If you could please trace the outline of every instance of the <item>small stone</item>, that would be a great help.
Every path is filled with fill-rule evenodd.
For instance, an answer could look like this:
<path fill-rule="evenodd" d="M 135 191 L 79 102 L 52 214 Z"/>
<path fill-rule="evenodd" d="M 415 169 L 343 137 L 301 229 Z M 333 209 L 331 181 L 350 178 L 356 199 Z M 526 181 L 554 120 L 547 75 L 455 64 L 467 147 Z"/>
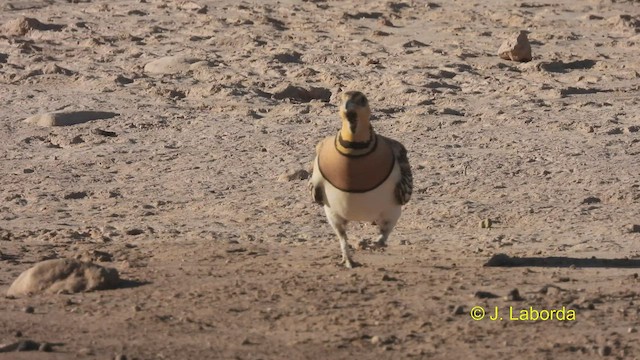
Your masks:
<path fill-rule="evenodd" d="M 117 137 L 117 133 L 116 133 L 112 131 L 103 130 L 98 128 L 94 129 L 92 129 L 91 132 L 93 134 L 108 137 Z"/>
<path fill-rule="evenodd" d="M 80 192 L 73 192 L 69 193 L 64 196 L 64 199 L 70 199 L 75 200 L 82 199 L 88 196 L 87 192 L 82 191 Z"/>
<path fill-rule="evenodd" d="M 516 289 L 513 289 L 510 291 L 509 292 L 505 298 L 508 301 L 520 301 L 524 300 L 519 293 L 519 291 L 516 287 Z"/>
<path fill-rule="evenodd" d="M 34 307 L 30 306 L 25 306 L 27 307 L 23 308 L 23 312 L 30 314 L 33 314 L 35 310 Z"/>
<path fill-rule="evenodd" d="M 25 351 L 33 351 L 38 349 L 40 344 L 36 342 L 31 340 L 22 340 L 17 344 L 16 351 L 20 352 Z"/>
<path fill-rule="evenodd" d="M 379 335 L 378 337 L 377 335 L 375 336 L 373 336 L 370 341 L 372 345 L 376 345 L 376 346 L 382 343 L 382 340 Z"/>
<path fill-rule="evenodd" d="M 631 233 L 640 233 L 640 224 L 633 224 L 628 226 L 628 232 Z"/>
<path fill-rule="evenodd" d="M 458 306 L 455 306 L 452 312 L 453 315 L 462 315 L 466 313 L 464 306 L 460 305 L 456 305 Z"/>
<path fill-rule="evenodd" d="M 600 203 L 601 201 L 601 199 L 597 197 L 592 196 L 586 197 L 588 198 L 583 199 L 582 204 L 588 204 L 586 205 Z"/>
<path fill-rule="evenodd" d="M 51 344 L 50 344 L 46 342 L 42 342 L 44 343 L 40 343 L 38 350 L 38 351 L 45 352 L 50 352 L 53 350 Z"/>
<path fill-rule="evenodd" d="M 126 355 L 122 354 L 119 354 L 114 357 L 114 360 L 126 360 L 128 359 Z"/>
<path fill-rule="evenodd" d="M 310 173 L 306 170 L 302 169 L 291 169 L 286 172 L 282 174 L 278 177 L 278 181 L 282 182 L 300 180 L 305 180 L 309 178 L 310 177 Z"/>
<path fill-rule="evenodd" d="M 515 35 L 508 39 L 503 42 L 498 51 L 498 55 L 503 59 L 521 62 L 527 62 L 532 60 L 532 53 L 530 44 L 527 35 L 527 31 L 520 31 L 519 34 Z"/>
<path fill-rule="evenodd" d="M 201 59 L 195 59 L 190 57 L 177 55 L 175 56 L 169 56 L 160 58 L 152 61 L 148 63 L 144 66 L 144 73 L 159 75 L 172 74 L 185 73 L 189 71 L 191 64 L 198 62 Z"/>
<path fill-rule="evenodd" d="M 465 115 L 464 112 L 450 108 L 444 108 L 439 111 L 440 114 L 445 115 L 463 116 Z"/>
<path fill-rule="evenodd" d="M 77 135 L 71 139 L 70 144 L 78 144 L 83 143 L 86 141 L 79 135 Z"/>
<path fill-rule="evenodd" d="M 490 292 L 484 291 L 476 291 L 474 295 L 474 297 L 481 299 L 493 298 L 497 298 L 499 296 Z"/>
<path fill-rule="evenodd" d="M 636 333 L 637 331 L 638 330 L 634 327 L 629 327 L 627 331 L 629 333 Z"/>
<path fill-rule="evenodd" d="M 492 223 L 491 219 L 487 218 L 488 219 L 483 219 L 480 223 L 480 228 L 484 228 L 488 229 L 492 227 Z"/>
<path fill-rule="evenodd" d="M 63 25 L 47 24 L 41 22 L 37 19 L 22 16 L 6 23 L 3 30 L 5 31 L 7 35 L 14 36 L 22 36 L 28 33 L 33 30 L 59 30 L 63 28 Z"/>
<path fill-rule="evenodd" d="M 119 75 L 114 78 L 114 82 L 118 84 L 124 85 L 133 83 L 134 81 L 133 79 L 120 75 Z"/>
<path fill-rule="evenodd" d="M 392 22 L 387 18 L 385 17 L 383 17 L 378 20 L 379 24 L 384 25 L 382 26 L 386 26 L 393 27 L 394 26 Z"/>
<path fill-rule="evenodd" d="M 608 356 L 611 354 L 612 350 L 612 348 L 611 347 L 607 345 L 602 345 L 604 346 L 599 347 L 598 352 L 599 355 L 605 357 L 603 356 Z"/>
<path fill-rule="evenodd" d="M 140 235 L 144 233 L 144 230 L 136 228 L 133 228 L 126 231 L 127 236 L 128 235 L 135 236 Z"/>
<path fill-rule="evenodd" d="M 640 126 L 634 125 L 633 125 L 625 128 L 624 131 L 626 133 L 635 133 L 639 131 L 640 131 Z"/>
<path fill-rule="evenodd" d="M 14 335 L 16 337 L 22 337 L 23 335 L 23 333 L 19 330 L 15 332 Z"/>

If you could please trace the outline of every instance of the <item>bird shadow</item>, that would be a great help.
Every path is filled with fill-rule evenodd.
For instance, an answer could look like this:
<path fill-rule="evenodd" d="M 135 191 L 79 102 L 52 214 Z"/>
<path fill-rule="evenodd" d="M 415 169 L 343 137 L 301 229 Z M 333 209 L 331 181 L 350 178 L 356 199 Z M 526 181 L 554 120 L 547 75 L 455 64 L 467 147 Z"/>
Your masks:
<path fill-rule="evenodd" d="M 489 259 L 483 266 L 488 267 L 565 267 L 600 268 L 640 268 L 640 259 L 613 259 L 590 257 L 592 258 L 579 258 L 558 256 L 542 257 L 514 257 L 504 254 L 496 254 Z"/>

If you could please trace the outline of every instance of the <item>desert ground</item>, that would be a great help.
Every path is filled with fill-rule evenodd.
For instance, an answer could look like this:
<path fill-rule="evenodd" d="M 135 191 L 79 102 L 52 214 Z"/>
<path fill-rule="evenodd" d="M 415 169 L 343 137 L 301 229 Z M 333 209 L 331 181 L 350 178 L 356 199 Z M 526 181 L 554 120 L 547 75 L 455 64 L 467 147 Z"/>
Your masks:
<path fill-rule="evenodd" d="M 0 3 L 0 311 L 0 359 L 533 359 L 640 358 L 640 9 L 638 0 L 336 1 L 5 0 Z M 370 98 L 376 132 L 400 140 L 408 150 L 414 178 L 414 194 L 383 252 L 357 248 L 358 241 L 376 238 L 375 226 L 352 223 L 348 233 L 359 268 L 341 268 L 339 244 L 320 207 L 312 202 L 307 183 L 317 141 L 338 131 L 337 96 L 345 90 L 361 90 Z M 45 259 L 78 258 L 118 270 L 122 283 L 115 289 L 88 292 L 4 296 L 20 273 Z M 489 320 L 496 306 L 506 318 L 508 309 L 565 309 L 575 311 L 575 320 Z M 532 62 L 507 61 L 496 55 L 501 43 L 525 30 L 533 52 Z M 26 340 L 50 343 L 52 351 L 13 352 L 10 345 Z M 475 305 L 485 308 L 488 316 L 477 322 L 469 314 Z M 68 114 L 68 121 L 52 121 L 47 113 Z"/>

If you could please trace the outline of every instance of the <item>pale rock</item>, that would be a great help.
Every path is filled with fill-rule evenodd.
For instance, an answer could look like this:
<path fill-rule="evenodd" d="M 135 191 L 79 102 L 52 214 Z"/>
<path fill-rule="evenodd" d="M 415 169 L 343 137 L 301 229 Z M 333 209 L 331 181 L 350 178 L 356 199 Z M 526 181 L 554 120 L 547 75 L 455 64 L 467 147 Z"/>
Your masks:
<path fill-rule="evenodd" d="M 53 294 L 62 292 L 73 293 L 114 288 L 119 284 L 119 276 L 117 270 L 112 268 L 107 268 L 88 262 L 70 259 L 54 259 L 44 261 L 25 271 L 14 281 L 7 292 L 7 296 L 14 296 L 29 295 L 41 293 Z"/>
<path fill-rule="evenodd" d="M 503 59 L 521 62 L 527 62 L 532 60 L 532 53 L 530 44 L 527 35 L 526 31 L 520 31 L 519 34 L 515 35 L 508 39 L 503 42 L 498 51 L 498 55 Z"/>

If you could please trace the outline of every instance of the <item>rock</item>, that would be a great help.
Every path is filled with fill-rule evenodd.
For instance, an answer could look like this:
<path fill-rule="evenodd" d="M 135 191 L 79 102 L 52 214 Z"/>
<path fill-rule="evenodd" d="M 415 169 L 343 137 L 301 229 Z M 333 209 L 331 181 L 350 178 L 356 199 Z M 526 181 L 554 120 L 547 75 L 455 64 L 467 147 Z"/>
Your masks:
<path fill-rule="evenodd" d="M 202 60 L 192 58 L 185 56 L 178 55 L 174 56 L 169 56 L 160 58 L 155 60 L 148 63 L 144 66 L 144 72 L 150 74 L 164 75 L 169 74 L 185 73 L 189 71 L 191 65 Z"/>
<path fill-rule="evenodd" d="M 35 310 L 34 309 L 32 306 L 25 306 L 27 307 L 23 308 L 23 312 L 30 314 L 33 314 Z"/>
<path fill-rule="evenodd" d="M 375 336 L 373 336 L 370 341 L 372 345 L 376 345 L 376 346 L 381 344 L 382 342 L 382 340 L 379 335 L 378 337 L 377 335 Z"/>
<path fill-rule="evenodd" d="M 519 291 L 516 287 L 516 289 L 512 289 L 507 295 L 505 298 L 505 300 L 510 301 L 520 301 L 524 300 L 519 293 Z"/>
<path fill-rule="evenodd" d="M 277 87 L 272 97 L 279 100 L 285 99 L 289 99 L 304 102 L 309 102 L 315 99 L 320 100 L 324 102 L 329 102 L 331 97 L 331 91 L 327 89 L 323 88 L 312 87 L 308 90 L 302 87 L 289 84 L 287 84 L 278 88 Z"/>
<path fill-rule="evenodd" d="M 640 224 L 631 224 L 633 225 L 629 225 L 627 229 L 629 233 L 640 233 Z"/>
<path fill-rule="evenodd" d="M 25 351 L 31 351 L 38 350 L 40 344 L 34 341 L 30 340 L 22 340 L 17 342 L 6 344 L 0 344 L 0 353 L 18 351 L 16 352 Z"/>
<path fill-rule="evenodd" d="M 488 229 L 492 227 L 492 220 L 488 218 L 484 219 L 479 223 L 480 228 L 484 228 Z"/>
<path fill-rule="evenodd" d="M 309 179 L 310 175 L 308 171 L 303 169 L 291 169 L 286 172 L 282 174 L 278 177 L 278 181 L 282 182 L 300 180 L 304 180 Z"/>
<path fill-rule="evenodd" d="M 599 355 L 605 357 L 603 356 L 608 356 L 610 355 L 612 351 L 611 347 L 607 345 L 602 345 L 604 346 L 599 347 L 598 352 Z"/>
<path fill-rule="evenodd" d="M 58 31 L 64 27 L 64 25 L 48 24 L 42 23 L 36 19 L 23 16 L 8 22 L 3 26 L 4 31 L 6 35 L 15 36 L 22 36 L 28 33 L 33 30 L 54 30 Z"/>
<path fill-rule="evenodd" d="M 87 192 L 81 191 L 79 192 L 72 192 L 65 195 L 64 194 L 64 199 L 70 200 L 68 199 L 75 200 L 82 199 L 88 196 Z"/>
<path fill-rule="evenodd" d="M 114 357 L 114 360 L 126 360 L 128 359 L 126 355 L 122 354 L 119 354 Z"/>
<path fill-rule="evenodd" d="M 118 84 L 123 85 L 130 84 L 134 82 L 134 80 L 130 78 L 126 77 L 122 75 L 118 75 L 114 78 L 114 82 Z"/>
<path fill-rule="evenodd" d="M 179 3 L 177 7 L 178 9 L 187 11 L 191 11 L 195 12 L 199 14 L 206 14 L 208 11 L 208 6 L 206 5 L 201 5 L 197 3 L 189 1 L 184 1 L 180 3 Z"/>
<path fill-rule="evenodd" d="M 274 60 L 276 60 L 281 63 L 300 63 L 302 54 L 298 52 L 292 51 L 294 52 L 285 52 L 274 55 Z"/>
<path fill-rule="evenodd" d="M 464 112 L 459 111 L 451 108 L 444 108 L 439 111 L 439 114 L 444 115 L 465 116 Z"/>
<path fill-rule="evenodd" d="M 144 233 L 144 230 L 136 228 L 133 228 L 126 231 L 127 236 L 128 235 L 135 236 L 140 235 Z"/>
<path fill-rule="evenodd" d="M 464 306 L 460 305 L 456 305 L 458 306 L 455 306 L 452 312 L 453 315 L 462 315 L 466 313 Z"/>
<path fill-rule="evenodd" d="M 117 137 L 117 133 L 116 133 L 112 131 L 103 130 L 98 128 L 94 129 L 92 129 L 91 132 L 93 134 L 108 137 Z"/>
<path fill-rule="evenodd" d="M 635 133 L 639 131 L 640 131 L 640 126 L 634 125 L 633 125 L 625 128 L 624 131 L 626 133 Z"/>
<path fill-rule="evenodd" d="M 502 59 L 515 61 L 522 62 L 527 62 L 532 60 L 532 53 L 530 44 L 527 35 L 527 31 L 520 31 L 519 34 L 515 35 L 511 38 L 505 40 L 498 50 L 498 54 Z"/>
<path fill-rule="evenodd" d="M 490 292 L 484 291 L 478 291 L 474 293 L 474 297 L 481 299 L 496 298 L 499 296 Z"/>
<path fill-rule="evenodd" d="M 500 253 L 492 256 L 483 266 L 488 267 L 514 266 L 517 264 L 517 261 L 506 254 L 502 253 Z"/>
<path fill-rule="evenodd" d="M 601 201 L 601 199 L 597 197 L 591 196 L 590 196 L 586 198 L 580 203 L 583 204 L 588 204 L 586 205 L 600 203 Z"/>
<path fill-rule="evenodd" d="M 38 348 L 38 351 L 45 352 L 50 352 L 53 350 L 51 344 L 50 344 L 46 342 L 41 342 Z"/>
<path fill-rule="evenodd" d="M 412 40 L 403 44 L 402 47 L 407 48 L 421 47 L 425 47 L 427 46 L 426 44 L 416 40 Z"/>
<path fill-rule="evenodd" d="M 67 111 L 65 112 L 44 113 L 30 117 L 24 120 L 24 122 L 46 127 L 59 126 L 67 126 L 81 124 L 90 121 L 104 119 L 109 119 L 119 115 L 118 113 L 97 111 Z"/>
<path fill-rule="evenodd" d="M 63 68 L 54 63 L 49 63 L 42 68 L 42 73 L 45 74 L 60 74 L 68 76 L 75 74 L 76 73 L 72 71 L 65 68 Z"/>
<path fill-rule="evenodd" d="M 13 296 L 28 295 L 40 293 L 46 293 L 50 294 L 62 292 L 73 293 L 96 290 L 115 288 L 119 282 L 119 276 L 116 269 L 106 268 L 92 263 L 69 259 L 55 259 L 44 261 L 25 271 L 14 281 L 7 292 L 7 296 Z"/>
<path fill-rule="evenodd" d="M 640 33 L 640 17 L 633 16 L 626 14 L 621 14 L 623 15 L 618 15 L 608 19 L 607 21 L 613 26 L 621 30 L 630 30 L 636 33 Z"/>

